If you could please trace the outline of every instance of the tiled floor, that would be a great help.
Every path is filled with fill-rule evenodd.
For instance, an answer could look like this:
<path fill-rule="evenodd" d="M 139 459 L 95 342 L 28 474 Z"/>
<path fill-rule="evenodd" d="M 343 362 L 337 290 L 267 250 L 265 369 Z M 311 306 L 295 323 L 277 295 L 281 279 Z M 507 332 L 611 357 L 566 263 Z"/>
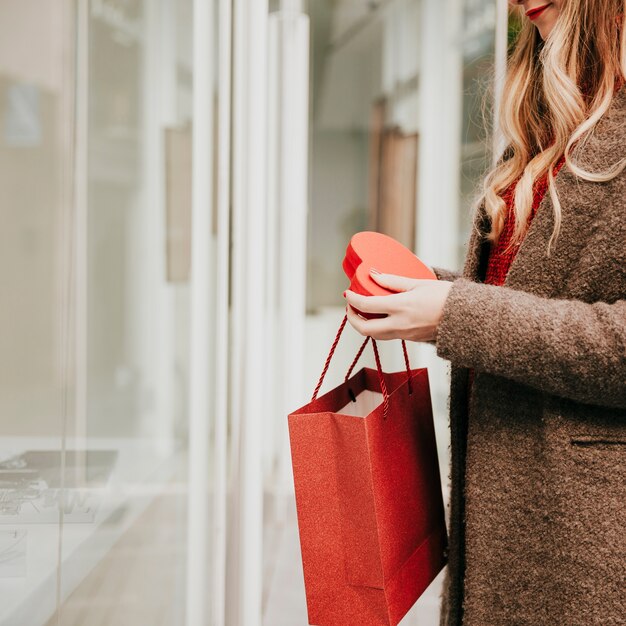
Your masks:
<path fill-rule="evenodd" d="M 64 603 L 61 622 L 65 626 L 181 626 L 184 622 L 185 500 L 182 494 L 157 497 L 154 502 L 74 591 Z M 308 622 L 295 507 L 293 499 L 288 500 L 283 522 L 271 522 L 271 498 L 268 498 L 264 539 L 264 626 L 306 626 Z M 436 626 L 438 622 L 438 599 L 442 575 L 440 575 L 401 623 L 401 626 Z M 50 621 L 48 626 L 56 626 L 56 618 Z"/>
<path fill-rule="evenodd" d="M 183 494 L 173 493 L 157 497 L 91 572 L 83 579 L 63 605 L 60 622 L 62 626 L 178 626 L 184 624 L 185 520 L 186 502 Z M 57 626 L 57 615 L 49 621 L 47 626 Z"/>

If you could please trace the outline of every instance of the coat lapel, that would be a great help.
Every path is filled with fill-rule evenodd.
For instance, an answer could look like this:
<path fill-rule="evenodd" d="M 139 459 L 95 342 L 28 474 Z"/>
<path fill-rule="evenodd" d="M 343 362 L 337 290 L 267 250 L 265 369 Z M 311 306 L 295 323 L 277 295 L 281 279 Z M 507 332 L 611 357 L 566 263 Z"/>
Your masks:
<path fill-rule="evenodd" d="M 602 203 L 598 201 L 598 184 L 579 179 L 564 165 L 555 178 L 556 186 L 562 209 L 561 231 L 548 256 L 548 245 L 554 226 L 553 204 L 548 192 L 543 199 L 507 275 L 505 286 L 526 291 L 545 297 L 555 297 L 559 296 L 568 276 L 574 271 L 588 239 L 588 235 L 595 227 Z M 591 171 L 603 171 L 626 155 L 624 132 L 626 128 L 626 88 L 622 88 L 616 95 L 609 109 L 597 125 L 590 138 L 576 148 L 572 156 L 574 162 Z M 483 279 L 488 246 L 475 227 L 470 240 L 464 272 L 465 277 L 475 280 Z M 480 230 L 484 233 L 486 217 L 482 206 L 477 221 Z"/>
<path fill-rule="evenodd" d="M 576 177 L 564 166 L 557 175 L 555 181 L 562 209 L 561 232 L 549 255 L 548 247 L 554 226 L 553 204 L 548 192 L 543 199 L 507 275 L 504 285 L 546 297 L 554 297 L 573 268 L 586 242 L 585 236 L 594 220 L 594 207 L 586 205 L 585 194 L 578 191 Z"/>

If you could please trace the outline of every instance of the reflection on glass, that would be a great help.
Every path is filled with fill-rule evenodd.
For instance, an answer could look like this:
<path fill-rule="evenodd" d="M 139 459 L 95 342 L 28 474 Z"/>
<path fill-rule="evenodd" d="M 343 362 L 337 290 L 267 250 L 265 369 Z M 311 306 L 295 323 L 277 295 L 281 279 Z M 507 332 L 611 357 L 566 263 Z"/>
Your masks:
<path fill-rule="evenodd" d="M 392 236 L 411 248 L 415 248 L 415 230 L 418 145 L 419 1 L 403 0 L 385 6 L 364 2 L 338 4 L 312 2 L 310 9 L 313 25 L 312 183 L 309 266 L 309 310 L 342 305 L 341 295 L 346 286 L 345 279 L 337 260 L 343 258 L 349 237 L 361 230 L 376 230 Z"/>
<path fill-rule="evenodd" d="M 0 4 L 0 203 L 3 227 L 0 233 L 0 281 L 4 293 L 0 324 L 0 625 L 184 624 L 186 532 L 186 451 L 187 443 L 189 219 L 192 64 L 192 0 L 65 3 L 34 0 L 6 0 Z M 74 192 L 85 189 L 85 202 L 73 204 Z M 174 150 L 165 136 L 184 137 Z M 86 74 L 73 65 L 74 59 L 86 60 Z M 79 123 L 86 113 L 86 129 Z"/>
<path fill-rule="evenodd" d="M 3 290 L 0 317 L 0 624 L 33 624 L 35 619 L 43 619 L 54 610 L 60 491 L 59 487 L 62 396 L 67 372 L 64 366 L 64 345 L 58 329 L 63 302 L 62 275 L 65 251 L 62 244 L 64 179 L 67 156 L 64 151 L 67 94 L 63 56 L 67 25 L 53 4 L 29 0 L 6 0 L 0 4 L 0 211 L 2 222 L 0 233 L 0 284 Z"/>
<path fill-rule="evenodd" d="M 70 524 L 66 513 L 63 531 L 63 602 L 59 612 L 64 625 L 184 624 L 185 603 L 186 511 L 186 419 L 188 376 L 188 273 L 173 277 L 168 273 L 172 202 L 177 212 L 185 210 L 177 197 L 168 196 L 171 170 L 190 169 L 190 142 L 174 151 L 166 137 L 189 133 L 191 118 L 191 64 L 192 0 L 156 3 L 138 0 L 122 2 L 92 1 L 87 21 L 88 61 L 86 150 L 88 157 L 85 218 L 86 279 L 77 296 L 84 299 L 85 409 L 66 445 L 77 457 L 75 483 L 66 490 L 66 501 L 82 501 L 88 493 L 93 506 L 92 519 L 82 524 Z M 177 194 L 190 196 L 190 176 L 177 186 Z"/>

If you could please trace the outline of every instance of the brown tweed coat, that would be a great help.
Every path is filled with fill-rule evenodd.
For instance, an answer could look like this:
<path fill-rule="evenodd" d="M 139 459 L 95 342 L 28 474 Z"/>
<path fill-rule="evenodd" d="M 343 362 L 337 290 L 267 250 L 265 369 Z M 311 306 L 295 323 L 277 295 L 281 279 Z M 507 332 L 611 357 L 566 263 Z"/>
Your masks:
<path fill-rule="evenodd" d="M 451 487 L 449 559 L 441 621 L 444 626 L 565 625 L 626 625 L 626 171 L 609 183 L 591 183 L 579 180 L 564 166 L 555 179 L 562 206 L 562 231 L 550 257 L 546 252 L 553 225 L 553 210 L 547 193 L 502 287 L 481 284 L 488 249 L 481 234 L 473 233 L 462 277 L 437 269 L 440 279 L 454 280 L 443 314 L 436 341 L 438 355 L 452 362 L 450 413 L 451 441 Z M 626 88 L 622 88 L 589 140 L 575 150 L 575 160 L 596 172 L 626 157 Z M 467 398 L 467 379 L 470 366 L 476 372 L 469 408 Z M 476 231 L 485 231 L 485 215 L 479 210 Z"/>

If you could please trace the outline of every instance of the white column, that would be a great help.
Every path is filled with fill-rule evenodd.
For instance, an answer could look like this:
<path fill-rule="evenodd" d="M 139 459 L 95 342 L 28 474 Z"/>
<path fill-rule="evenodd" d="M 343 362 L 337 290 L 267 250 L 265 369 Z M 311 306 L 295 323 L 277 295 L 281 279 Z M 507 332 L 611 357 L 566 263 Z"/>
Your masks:
<path fill-rule="evenodd" d="M 456 237 L 458 218 L 462 67 L 461 36 L 461 0 L 422 0 L 421 30 L 420 113 L 419 119 L 418 208 L 417 231 L 416 235 L 417 253 L 429 265 L 451 266 L 456 262 Z"/>
<path fill-rule="evenodd" d="M 247 131 L 245 210 L 247 218 L 246 247 L 246 301 L 245 318 L 246 355 L 243 371 L 244 375 L 242 406 L 241 455 L 241 487 L 240 577 L 240 626 L 261 626 L 262 597 L 263 517 L 262 440 L 263 425 L 268 416 L 265 411 L 265 390 L 262 374 L 265 367 L 265 283 L 266 173 L 265 166 L 267 155 L 266 149 L 267 47 L 267 0 L 257 0 L 248 5 L 247 70 L 248 88 L 246 133 Z"/>
<path fill-rule="evenodd" d="M 421 25 L 421 52 L 418 177 L 416 252 L 427 264 L 452 269 L 461 262 L 457 257 L 459 205 L 462 98 L 462 50 L 461 46 L 462 0 L 422 0 Z M 448 376 L 446 363 L 437 357 L 433 347 L 421 345 L 417 348 L 418 359 L 414 362 L 421 367 L 428 367 L 435 415 L 444 417 L 447 413 Z M 437 420 L 438 434 L 443 440 L 447 439 L 447 420 Z M 445 469 L 442 473 L 445 481 Z"/>
<path fill-rule="evenodd" d="M 245 626 L 260 626 L 262 617 L 263 499 L 262 445 L 264 422 L 268 419 L 263 371 L 266 367 L 266 240 L 267 80 L 267 0 L 248 2 L 237 0 L 235 4 L 235 23 L 234 60 L 235 74 L 233 187 L 234 227 L 233 244 L 236 318 L 233 328 L 234 363 L 232 384 L 233 394 L 237 396 L 238 426 L 233 452 L 237 455 L 233 485 L 239 499 L 234 510 L 236 541 L 233 556 L 235 570 L 230 580 L 236 587 L 229 595 L 229 623 Z"/>
<path fill-rule="evenodd" d="M 276 52 L 270 62 L 275 78 L 269 85 L 274 97 L 276 124 L 270 126 L 276 141 L 274 160 L 270 159 L 276 191 L 274 197 L 278 222 L 278 277 L 277 294 L 278 308 L 276 341 L 278 370 L 274 378 L 273 387 L 276 393 L 275 440 L 277 471 L 275 487 L 277 494 L 290 494 L 293 486 L 286 416 L 301 403 L 303 395 L 304 341 L 306 306 L 306 270 L 308 183 L 309 85 L 309 17 L 298 10 L 289 9 L 272 14 L 270 18 L 271 49 Z"/>
<path fill-rule="evenodd" d="M 210 449 L 209 440 L 214 382 L 211 361 L 212 352 L 214 291 L 212 264 L 214 243 L 211 233 L 211 217 L 213 190 L 212 170 L 214 31 L 213 1 L 194 0 L 193 65 L 194 69 L 193 114 L 194 125 L 193 130 L 192 243 L 190 294 L 190 355 L 189 474 L 186 621 L 187 626 L 205 626 L 207 617 L 209 510 L 209 467 Z"/>
<path fill-rule="evenodd" d="M 230 270 L 230 185 L 231 63 L 231 0 L 219 0 L 218 57 L 218 126 L 217 203 L 218 219 L 216 313 L 216 367 L 214 452 L 214 498 L 212 552 L 213 572 L 211 626 L 226 626 L 226 605 L 227 511 L 227 442 L 229 363 L 229 292 Z"/>
<path fill-rule="evenodd" d="M 245 1 L 235 0 L 232 4 L 233 10 L 232 79 L 233 83 L 232 122 L 232 243 L 230 337 L 231 344 L 229 369 L 230 387 L 230 443 L 228 458 L 228 469 L 230 490 L 229 507 L 227 512 L 229 524 L 227 542 L 225 623 L 236 626 L 239 622 L 239 573 L 240 483 L 240 438 L 243 391 L 241 386 L 243 382 L 243 364 L 246 358 L 244 327 L 245 301 L 245 248 L 246 218 L 245 209 L 247 129 L 246 117 L 247 85 L 245 47 L 247 39 Z"/>
<path fill-rule="evenodd" d="M 267 313 L 266 344 L 267 366 L 264 371 L 267 394 L 267 405 L 268 415 L 272 418 L 267 420 L 263 435 L 263 468 L 265 480 L 269 482 L 270 490 L 275 477 L 274 473 L 276 458 L 276 434 L 279 424 L 277 416 L 281 411 L 277 381 L 282 376 L 279 345 L 281 334 L 279 319 L 279 305 L 278 301 L 280 290 L 278 265 L 280 261 L 279 241 L 280 161 L 280 132 L 283 113 L 279 93 L 280 77 L 279 60 L 281 52 L 278 23 L 274 13 L 269 17 L 268 30 L 268 97 L 267 196 L 267 223 L 266 238 L 267 248 L 266 285 Z"/>
<path fill-rule="evenodd" d="M 75 429 L 72 434 L 76 439 L 77 445 L 85 444 L 87 428 L 87 361 L 88 339 L 87 335 L 88 303 L 88 185 L 89 97 L 89 10 L 86 3 L 78 3 L 76 7 L 77 53 L 75 62 L 76 82 L 75 126 L 74 181 L 74 205 L 75 209 L 74 228 L 75 255 L 74 259 L 75 279 L 75 313 L 76 317 L 75 334 Z"/>
<path fill-rule="evenodd" d="M 154 388 L 155 403 L 142 417 L 141 432 L 155 438 L 157 452 L 164 456 L 170 455 L 174 448 L 173 415 L 174 375 L 174 347 L 173 290 L 167 281 L 166 232 L 163 128 L 176 124 L 176 16 L 174 0 L 160 0 L 146 4 L 145 19 L 143 121 L 142 163 L 144 168 L 141 195 L 133 222 L 132 239 L 129 245 L 141 245 L 144 252 L 131 273 L 132 280 L 128 300 L 131 306 L 128 314 L 134 325 L 136 364 L 146 375 L 146 384 Z M 159 337 L 158 347 L 154 345 L 153 336 Z"/>

